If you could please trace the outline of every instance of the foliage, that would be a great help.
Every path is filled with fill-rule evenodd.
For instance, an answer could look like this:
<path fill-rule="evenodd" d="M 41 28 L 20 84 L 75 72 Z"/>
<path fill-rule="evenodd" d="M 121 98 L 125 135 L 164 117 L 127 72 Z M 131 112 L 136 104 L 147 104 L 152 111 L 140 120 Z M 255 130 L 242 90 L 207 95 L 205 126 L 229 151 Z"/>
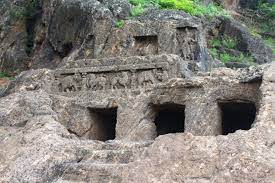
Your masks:
<path fill-rule="evenodd" d="M 231 61 L 241 63 L 247 63 L 252 64 L 254 60 L 252 56 L 248 55 L 246 55 L 242 53 L 238 56 L 235 56 L 228 53 L 221 53 L 220 56 L 220 60 L 224 63 L 233 62 Z"/>
<path fill-rule="evenodd" d="M 271 37 L 267 37 L 269 38 L 264 38 L 264 40 L 265 44 L 271 47 L 273 55 L 274 53 L 275 55 L 275 39 Z"/>
<path fill-rule="evenodd" d="M 230 13 L 222 8 L 223 7 L 218 6 L 213 3 L 211 3 L 207 6 L 201 5 L 203 4 L 198 3 L 196 6 L 195 10 L 194 11 L 193 15 L 200 16 L 206 16 L 211 18 L 212 17 L 221 16 L 230 17 Z"/>
<path fill-rule="evenodd" d="M 261 3 L 258 8 L 258 10 L 259 10 L 261 14 L 263 14 L 267 17 L 271 18 L 275 18 L 275 4 L 272 5 L 268 3 Z"/>
<path fill-rule="evenodd" d="M 229 13 L 220 7 L 213 3 L 211 3 L 207 6 L 203 5 L 199 0 L 129 0 L 129 2 L 135 7 L 133 7 L 131 15 L 134 16 L 138 16 L 142 14 L 148 7 L 154 7 L 164 9 L 169 9 L 182 10 L 192 15 L 197 16 L 205 16 L 209 17 L 220 16 L 229 16 Z"/>
<path fill-rule="evenodd" d="M 227 36 L 225 36 L 221 39 L 214 39 L 210 41 L 209 42 L 211 48 L 209 50 L 210 53 L 213 57 L 218 59 L 222 61 L 221 62 L 225 63 L 232 62 L 247 63 L 252 64 L 254 60 L 252 56 L 247 54 L 241 53 L 238 55 L 234 55 L 230 53 L 225 52 L 224 48 L 229 49 L 236 49 L 237 44 L 237 40 L 229 37 Z"/>
<path fill-rule="evenodd" d="M 115 23 L 115 27 L 119 28 L 123 28 L 125 24 L 125 21 L 123 20 L 119 20 Z"/>
<path fill-rule="evenodd" d="M 222 41 L 222 44 L 225 48 L 232 49 L 236 48 L 237 45 L 237 41 L 236 40 L 231 38 L 227 36 L 226 35 Z"/>
<path fill-rule="evenodd" d="M 222 47 L 230 49 L 232 49 L 236 48 L 237 44 L 237 41 L 236 40 L 231 38 L 227 36 L 224 36 L 222 40 L 218 39 L 214 39 L 210 41 L 208 42 L 210 42 L 210 46 L 216 48 Z"/>
<path fill-rule="evenodd" d="M 256 27 L 249 27 L 249 31 L 252 36 L 256 37 L 261 38 L 261 34 L 260 36 L 259 31 Z"/>
<path fill-rule="evenodd" d="M 132 17 L 133 16 L 134 17 L 139 16 L 145 12 L 145 11 L 144 7 L 140 4 L 136 6 L 135 6 L 132 8 L 130 13 Z"/>
<path fill-rule="evenodd" d="M 159 4 L 161 8 L 169 9 L 173 9 L 182 10 L 188 13 L 193 14 L 194 14 L 195 10 L 195 5 L 193 1 L 189 0 L 159 0 Z"/>

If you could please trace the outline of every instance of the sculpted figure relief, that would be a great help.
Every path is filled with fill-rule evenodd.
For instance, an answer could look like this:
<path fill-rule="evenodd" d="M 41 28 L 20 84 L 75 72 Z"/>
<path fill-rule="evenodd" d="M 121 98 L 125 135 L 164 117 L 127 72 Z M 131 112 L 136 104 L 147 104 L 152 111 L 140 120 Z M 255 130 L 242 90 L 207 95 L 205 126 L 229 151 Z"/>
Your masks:
<path fill-rule="evenodd" d="M 128 72 L 122 72 L 122 77 L 114 77 L 111 81 L 111 89 L 118 89 L 118 85 L 120 85 L 124 87 L 125 88 L 127 88 L 127 84 L 129 83 L 129 77 L 127 73 Z"/>
<path fill-rule="evenodd" d="M 96 84 L 96 78 L 95 74 L 89 74 L 87 78 L 88 81 L 87 86 L 89 88 L 93 90 L 95 88 Z"/>
<path fill-rule="evenodd" d="M 164 82 L 168 81 L 169 77 L 167 70 L 159 71 L 156 69 L 155 68 L 154 73 L 156 77 L 159 81 Z"/>
<path fill-rule="evenodd" d="M 116 72 L 116 76 L 111 72 L 95 72 L 91 73 L 87 72 L 77 72 L 72 75 L 65 76 L 60 78 L 56 78 L 57 80 L 56 87 L 58 87 L 60 92 L 69 92 L 86 91 L 90 90 L 93 91 L 111 89 L 111 90 L 122 89 L 132 88 L 133 89 L 137 88 L 150 87 L 160 82 L 166 82 L 169 78 L 166 66 L 161 68 L 144 70 L 142 69 L 131 69 L 127 71 Z"/>
<path fill-rule="evenodd" d="M 139 74 L 138 79 L 138 83 L 140 87 L 147 87 L 151 85 L 154 85 L 155 83 L 155 79 L 153 75 L 152 71 L 144 71 L 140 73 Z"/>
<path fill-rule="evenodd" d="M 81 91 L 82 89 L 82 77 L 80 73 L 78 72 L 74 75 L 75 87 L 77 91 Z"/>
<path fill-rule="evenodd" d="M 82 85 L 81 83 L 82 87 L 83 90 L 88 90 L 89 86 L 88 88 L 88 80 L 87 73 L 82 73 Z"/>
<path fill-rule="evenodd" d="M 63 78 L 61 78 L 60 87 L 59 87 L 62 93 L 63 92 L 72 92 L 77 90 L 77 86 L 76 81 L 74 76 L 67 76 Z"/>
<path fill-rule="evenodd" d="M 105 90 L 106 88 L 107 79 L 103 76 L 99 76 L 101 77 L 97 77 L 95 80 L 96 85 L 96 89 L 94 90 Z"/>
<path fill-rule="evenodd" d="M 177 39 L 179 46 L 179 52 L 178 54 L 182 55 L 180 56 L 187 60 L 194 60 L 195 58 L 194 53 L 196 46 L 197 41 L 196 38 L 196 29 L 187 27 L 180 29 L 180 33 L 178 35 Z"/>

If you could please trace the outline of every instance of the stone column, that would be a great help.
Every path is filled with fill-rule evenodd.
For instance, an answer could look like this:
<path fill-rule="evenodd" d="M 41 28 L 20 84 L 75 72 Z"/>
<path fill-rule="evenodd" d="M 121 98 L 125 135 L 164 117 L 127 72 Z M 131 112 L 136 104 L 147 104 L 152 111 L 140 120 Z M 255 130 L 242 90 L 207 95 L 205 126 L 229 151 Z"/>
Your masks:
<path fill-rule="evenodd" d="M 150 107 L 150 101 L 147 95 L 142 94 L 137 96 L 128 96 L 120 100 L 118 104 L 118 110 L 116 130 L 116 140 L 127 140 L 136 141 L 153 140 L 156 136 L 156 128 L 153 122 L 154 112 L 152 107 Z"/>
<path fill-rule="evenodd" d="M 220 110 L 217 103 L 213 102 L 210 102 L 202 99 L 202 100 L 189 101 L 186 103 L 185 114 L 185 132 L 189 132 L 193 134 L 193 135 L 202 136 L 218 135 L 221 134 L 221 117 Z"/>

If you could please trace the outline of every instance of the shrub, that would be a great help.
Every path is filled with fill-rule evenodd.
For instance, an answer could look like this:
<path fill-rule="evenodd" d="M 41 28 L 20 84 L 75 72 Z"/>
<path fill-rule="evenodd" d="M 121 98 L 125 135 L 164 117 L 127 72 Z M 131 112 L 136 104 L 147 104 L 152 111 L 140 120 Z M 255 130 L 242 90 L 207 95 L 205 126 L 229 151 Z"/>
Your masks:
<path fill-rule="evenodd" d="M 191 14 L 193 14 L 195 10 L 195 6 L 193 1 L 189 0 L 160 0 L 159 3 L 160 7 L 162 8 L 171 9 L 175 9 L 182 10 Z"/>
<path fill-rule="evenodd" d="M 133 16 L 134 17 L 139 16 L 144 13 L 145 9 L 144 8 L 140 3 L 139 5 L 135 6 L 132 8 L 130 13 L 132 17 Z"/>
<path fill-rule="evenodd" d="M 268 3 L 263 3 L 259 5 L 258 10 L 263 14 L 268 17 L 273 18 L 275 18 L 275 4 L 272 5 Z"/>
<path fill-rule="evenodd" d="M 224 36 L 222 40 L 216 39 L 210 40 L 209 42 L 211 47 L 216 48 L 222 47 L 230 49 L 232 49 L 236 48 L 237 44 L 237 41 L 234 39 L 227 36 Z"/>
<path fill-rule="evenodd" d="M 236 48 L 237 42 L 236 40 L 231 38 L 227 36 L 226 35 L 222 41 L 222 44 L 225 48 L 232 49 Z"/>
<path fill-rule="evenodd" d="M 220 16 L 230 16 L 229 13 L 220 7 L 213 3 L 212 3 L 207 6 L 203 5 L 199 0 L 152 0 L 129 0 L 129 1 L 134 7 L 132 11 L 134 11 L 133 15 L 137 16 L 141 14 L 138 13 L 142 12 L 143 13 L 146 8 L 150 6 L 153 6 L 158 8 L 167 9 L 171 9 L 182 10 L 192 15 L 199 16 L 205 16 L 209 17 Z M 140 10 L 142 9 L 143 11 Z"/>
<path fill-rule="evenodd" d="M 115 23 L 115 27 L 119 28 L 123 28 L 125 24 L 125 21 L 124 20 L 120 20 Z"/>

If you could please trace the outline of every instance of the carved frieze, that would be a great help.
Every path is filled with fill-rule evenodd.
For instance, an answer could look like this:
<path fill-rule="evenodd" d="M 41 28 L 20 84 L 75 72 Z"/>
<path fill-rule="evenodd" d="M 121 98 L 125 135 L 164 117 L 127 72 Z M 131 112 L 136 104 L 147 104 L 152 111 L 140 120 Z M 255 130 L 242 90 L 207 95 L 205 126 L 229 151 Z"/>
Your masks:
<path fill-rule="evenodd" d="M 65 69 L 61 70 L 57 70 L 55 75 L 56 79 L 54 86 L 54 90 L 58 92 L 63 92 L 70 93 L 68 92 L 91 91 L 114 90 L 127 89 L 150 88 L 160 83 L 168 81 L 171 76 L 168 71 L 169 71 L 169 64 L 166 62 L 162 62 L 158 63 L 149 63 L 121 65 L 103 66 L 92 67 L 76 68 Z"/>

